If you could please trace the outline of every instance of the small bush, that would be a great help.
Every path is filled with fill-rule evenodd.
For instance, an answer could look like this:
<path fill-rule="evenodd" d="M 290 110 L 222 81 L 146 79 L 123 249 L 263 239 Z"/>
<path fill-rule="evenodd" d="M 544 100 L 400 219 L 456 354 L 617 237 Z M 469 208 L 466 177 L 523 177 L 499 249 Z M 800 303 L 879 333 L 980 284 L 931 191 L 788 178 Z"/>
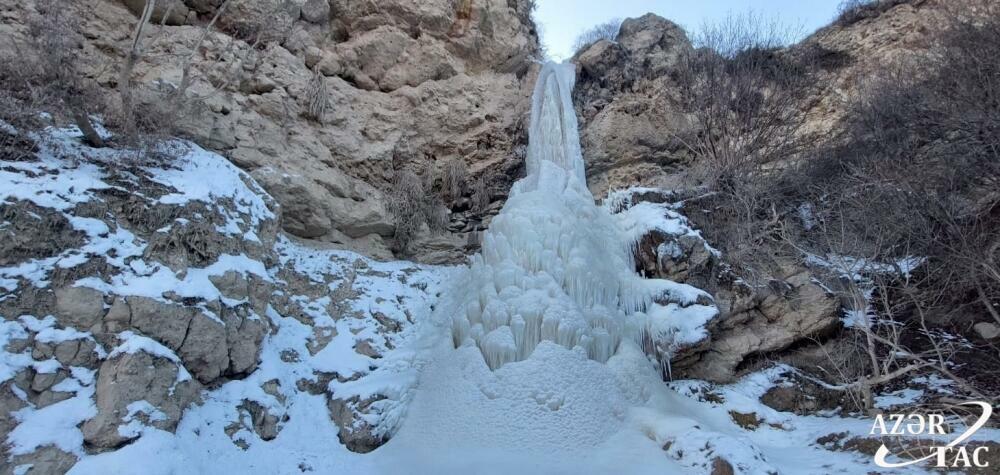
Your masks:
<path fill-rule="evenodd" d="M 472 200 L 472 210 L 476 213 L 481 214 L 487 210 L 492 201 L 492 190 L 489 182 L 485 176 L 482 176 L 477 179 L 473 185 L 471 200 Z"/>
<path fill-rule="evenodd" d="M 394 237 L 398 252 L 406 252 L 409 244 L 419 233 L 425 224 L 432 231 L 438 231 L 447 226 L 448 219 L 446 210 L 441 202 L 433 192 L 430 182 L 424 180 L 412 171 L 404 170 L 395 173 L 388 196 L 388 210 L 393 217 L 395 226 Z"/>
<path fill-rule="evenodd" d="M 306 94 L 307 104 L 306 113 L 306 117 L 319 123 L 322 124 L 325 116 L 330 106 L 329 94 L 326 87 L 325 78 L 318 69 L 313 73 L 313 77 L 309 84 Z"/>
<path fill-rule="evenodd" d="M 444 198 L 449 201 L 453 202 L 458 200 L 464 196 L 468 186 L 469 176 L 468 169 L 463 160 L 459 159 L 454 159 L 447 164 L 442 176 L 442 193 Z"/>
<path fill-rule="evenodd" d="M 615 18 L 594 26 L 577 36 L 573 45 L 573 50 L 578 53 L 597 42 L 601 40 L 605 40 L 614 41 L 618 35 L 622 22 L 622 18 Z"/>
<path fill-rule="evenodd" d="M 25 76 L 36 87 L 43 88 L 46 92 L 35 96 L 49 98 L 52 112 L 68 114 L 84 135 L 84 139 L 90 146 L 103 147 L 105 142 L 96 131 L 90 119 L 90 114 L 103 112 L 105 107 L 103 97 L 94 84 L 81 73 L 77 62 L 79 58 L 78 50 L 82 41 L 77 18 L 67 5 L 55 0 L 42 0 L 36 4 L 38 14 L 29 19 L 29 41 L 27 47 L 33 50 L 24 58 Z"/>

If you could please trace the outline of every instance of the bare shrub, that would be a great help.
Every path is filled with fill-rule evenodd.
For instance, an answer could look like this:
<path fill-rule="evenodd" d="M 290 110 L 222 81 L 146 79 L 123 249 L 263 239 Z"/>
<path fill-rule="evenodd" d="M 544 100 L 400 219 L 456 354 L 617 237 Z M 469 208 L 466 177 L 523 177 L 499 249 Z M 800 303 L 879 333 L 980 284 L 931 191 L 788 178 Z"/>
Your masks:
<path fill-rule="evenodd" d="M 395 171 L 388 195 L 387 206 L 388 210 L 394 219 L 394 237 L 398 251 L 406 252 L 409 244 L 420 232 L 425 224 L 432 232 L 442 230 L 447 224 L 447 212 L 442 204 L 433 191 L 429 180 L 423 179 L 414 172 L 407 170 Z"/>
<path fill-rule="evenodd" d="M 321 72 L 317 69 L 313 72 L 313 76 L 308 86 L 306 93 L 307 106 L 306 109 L 306 117 L 319 123 L 322 124 L 325 116 L 330 106 L 330 101 L 325 79 Z"/>
<path fill-rule="evenodd" d="M 472 203 L 472 210 L 477 213 L 481 214 L 487 210 L 492 201 L 492 188 L 490 182 L 486 176 L 480 176 L 473 184 L 471 197 Z"/>
<path fill-rule="evenodd" d="M 785 173 L 787 197 L 792 203 L 808 203 L 814 211 L 807 230 L 787 220 L 782 224 L 788 242 L 804 253 L 823 256 L 850 256 L 850 260 L 899 267 L 876 278 L 866 275 L 866 286 L 850 285 L 841 292 L 870 323 L 853 327 L 866 361 L 861 372 L 838 386 L 865 390 L 924 371 L 933 371 L 952 381 L 966 393 L 979 398 L 996 397 L 998 388 L 991 382 L 998 372 L 983 361 L 997 362 L 997 348 L 977 346 L 956 336 L 967 332 L 978 321 L 1000 322 L 1000 190 L 1000 62 L 991 52 L 1000 48 L 1000 6 L 986 1 L 982 15 L 953 16 L 934 49 L 881 71 L 860 88 L 842 137 L 816 150 L 814 158 Z M 904 270 L 901 262 L 919 262 L 919 266 Z M 869 394 L 864 406 L 872 407 Z"/>
<path fill-rule="evenodd" d="M 231 0 L 225 0 L 219 5 L 210 21 L 204 26 L 197 42 L 193 45 L 189 54 L 184 61 L 182 65 L 182 78 L 174 96 L 181 102 L 186 98 L 186 93 L 191 81 L 191 72 L 195 57 L 221 16 L 225 11 Z"/>
<path fill-rule="evenodd" d="M 732 260 L 749 272 L 763 272 L 771 256 L 758 251 L 773 243 L 784 213 L 777 201 L 781 194 L 772 169 L 793 159 L 811 144 L 811 138 L 800 132 L 805 118 L 799 104 L 811 89 L 812 65 L 807 63 L 808 56 L 796 57 L 780 48 L 794 37 L 794 30 L 755 14 L 749 13 L 730 17 L 718 23 L 706 25 L 693 37 L 697 48 L 683 56 L 677 76 L 685 109 L 691 114 L 697 125 L 695 133 L 677 137 L 696 158 L 693 174 L 703 182 L 709 192 L 699 201 L 699 207 L 707 212 L 695 217 L 709 233 L 709 238 L 727 252 Z"/>
<path fill-rule="evenodd" d="M 29 19 L 29 47 L 33 50 L 29 56 L 24 57 L 25 75 L 33 75 L 30 82 L 36 87 L 43 88 L 47 91 L 37 96 L 49 98 L 53 107 L 67 111 L 83 135 L 85 142 L 92 147 L 102 147 L 106 144 L 91 122 L 90 113 L 103 111 L 103 101 L 95 86 L 84 78 L 77 65 L 81 40 L 76 19 L 62 2 L 55 0 L 40 0 L 36 5 L 38 14 Z"/>
<path fill-rule="evenodd" d="M 594 26 L 586 30 L 575 38 L 573 45 L 573 50 L 578 53 L 597 42 L 601 40 L 605 40 L 614 41 L 618 35 L 622 22 L 622 18 L 615 18 Z"/>
<path fill-rule="evenodd" d="M 442 174 L 442 194 L 445 199 L 452 202 L 456 201 L 464 196 L 468 187 L 469 175 L 468 168 L 463 160 L 459 159 L 454 159 L 447 164 Z"/>
<path fill-rule="evenodd" d="M 144 33 L 156 7 L 156 0 L 146 0 L 143 10 L 138 21 L 133 30 L 131 45 L 126 54 L 125 60 L 121 67 L 118 85 L 120 98 L 121 118 L 126 139 L 134 144 L 138 139 L 138 133 L 135 122 L 135 109 L 133 101 L 133 91 L 132 76 L 135 66 L 142 58 L 144 47 Z M 163 22 L 169 16 L 169 12 L 163 15 Z"/>

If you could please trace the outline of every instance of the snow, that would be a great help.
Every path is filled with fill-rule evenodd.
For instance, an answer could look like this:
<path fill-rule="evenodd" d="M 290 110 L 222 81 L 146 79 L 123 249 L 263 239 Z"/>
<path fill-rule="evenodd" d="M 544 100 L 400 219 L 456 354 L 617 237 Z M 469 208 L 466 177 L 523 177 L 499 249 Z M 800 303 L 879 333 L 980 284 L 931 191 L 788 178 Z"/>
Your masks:
<path fill-rule="evenodd" d="M 313 326 L 268 308 L 267 315 L 275 330 L 264 339 L 259 368 L 245 379 L 232 381 L 203 395 L 204 404 L 188 408 L 174 435 L 143 424 L 135 417 L 120 429 L 139 437 L 134 443 L 113 452 L 85 457 L 71 470 L 72 474 L 140 473 L 148 474 L 209 473 L 224 467 L 233 473 L 299 473 L 310 470 L 319 473 L 385 473 L 381 458 L 354 454 L 338 443 L 338 429 L 328 416 L 327 395 L 315 395 L 297 389 L 301 381 L 317 381 L 317 371 L 333 371 L 355 379 L 341 383 L 335 378 L 329 386 L 335 397 L 386 395 L 389 399 L 375 404 L 372 421 L 391 429 L 403 415 L 396 401 L 417 382 L 411 362 L 415 352 L 407 343 L 412 334 L 406 314 L 415 320 L 428 319 L 437 289 L 446 269 L 403 262 L 380 263 L 348 251 L 308 249 L 282 237 L 277 245 L 280 264 L 309 276 L 318 284 L 332 276 L 331 291 L 353 274 L 355 295 L 344 302 L 362 318 L 346 318 L 328 313 L 329 296 L 320 297 L 318 302 L 302 294 L 297 300 L 310 305 L 314 325 L 335 328 L 338 336 L 313 356 L 306 345 L 313 339 Z M 277 438 L 264 442 L 246 423 L 230 437 L 224 429 L 233 422 L 247 419 L 237 408 L 244 400 L 255 401 L 282 421 Z M 378 311 L 405 327 L 399 334 L 377 334 L 372 330 L 379 327 L 370 312 Z M 159 353 L 170 359 L 177 357 L 161 346 L 132 335 L 128 348 Z M 373 360 L 353 352 L 355 342 L 373 337 L 373 346 L 386 356 Z M 265 382 L 277 382 L 278 396 L 261 389 Z M 129 412 L 152 414 L 141 403 L 129 408 Z M 233 444 L 237 439 L 248 445 L 245 451 Z M 280 266 L 268 271 L 275 280 Z M 387 339 L 397 349 L 390 352 L 385 343 Z M 294 351 L 295 358 L 281 357 Z M 154 466 L 143 462 L 156 459 Z"/>
<path fill-rule="evenodd" d="M 221 275 L 228 271 L 268 276 L 264 264 L 241 255 L 226 255 L 205 269 L 192 269 L 180 279 L 164 266 L 146 266 L 141 259 L 147 244 L 128 230 L 117 226 L 113 230 L 103 220 L 72 215 L 68 212 L 78 204 L 99 199 L 93 192 L 114 187 L 105 181 L 106 177 L 99 164 L 120 161 L 124 152 L 113 149 L 90 149 L 79 143 L 80 132 L 74 128 L 49 128 L 33 135 L 40 145 L 37 162 L 6 162 L 0 169 L 0 201 L 23 200 L 64 213 L 73 228 L 86 234 L 85 244 L 80 249 L 69 249 L 53 257 L 29 260 L 16 266 L 0 267 L 0 286 L 9 291 L 17 290 L 19 278 L 27 280 L 37 287 L 46 287 L 53 267 L 71 268 L 84 263 L 89 256 L 104 256 L 109 263 L 122 271 L 108 282 L 86 277 L 75 284 L 124 295 L 137 295 L 160 299 L 165 291 L 173 291 L 183 297 L 219 299 L 219 292 L 207 277 Z M 251 230 L 263 220 L 275 219 L 275 215 L 268 207 L 264 192 L 250 177 L 223 158 L 186 141 L 174 140 L 161 144 L 162 151 L 176 157 L 168 166 L 143 168 L 149 178 L 174 190 L 159 198 L 160 203 L 179 205 L 198 201 L 216 209 L 227 219 L 222 231 L 227 234 L 247 235 L 254 241 L 260 242 Z"/>
<path fill-rule="evenodd" d="M 119 426 L 118 431 L 121 436 L 131 438 L 137 437 L 144 433 L 149 427 L 148 425 L 143 423 L 138 417 L 139 414 L 143 414 L 147 422 L 155 422 L 167 420 L 167 416 L 161 411 L 157 409 L 146 400 L 131 402 L 126 408 L 127 413 L 121 420 L 127 424 Z"/>
<path fill-rule="evenodd" d="M 120 342 L 118 346 L 114 348 L 108 356 L 109 359 L 124 354 L 134 354 L 140 352 L 144 352 L 151 355 L 169 360 L 177 365 L 178 371 L 178 382 L 190 380 L 191 376 L 181 362 L 180 358 L 170 349 L 150 338 L 136 334 L 130 331 L 125 331 L 118 334 Z"/>
<path fill-rule="evenodd" d="M 18 133 L 16 128 L 12 125 L 5 121 L 0 118 L 0 131 L 5 132 L 10 135 L 15 135 Z"/>
<path fill-rule="evenodd" d="M 58 390 L 71 390 L 76 393 L 73 397 L 39 409 L 29 406 L 12 413 L 19 425 L 13 429 L 5 441 L 10 447 L 10 455 L 16 455 L 28 453 L 46 445 L 53 445 L 62 450 L 83 457 L 83 436 L 78 427 L 81 423 L 97 415 L 97 410 L 92 398 L 94 391 L 92 371 L 80 368 L 74 368 L 72 379 L 81 374 L 87 385 L 80 381 L 63 386 Z"/>
<path fill-rule="evenodd" d="M 272 219 L 276 216 L 268 207 L 262 189 L 245 173 L 226 160 L 211 152 L 205 150 L 193 143 L 185 141 L 174 141 L 163 145 L 179 157 L 172 167 L 156 170 L 151 175 L 153 179 L 176 190 L 159 198 L 158 202 L 166 204 L 183 205 L 191 201 L 199 201 L 212 206 L 228 218 L 227 224 L 219 229 L 226 234 L 239 235 L 243 234 L 239 225 L 254 227 L 263 219 Z M 231 200 L 238 213 L 250 216 L 252 222 L 244 223 L 241 217 L 219 203 L 223 200 Z"/>
<path fill-rule="evenodd" d="M 212 282 L 210 277 L 223 275 L 229 272 L 236 272 L 242 275 L 253 274 L 266 280 L 271 280 L 263 263 L 242 255 L 221 255 L 215 262 L 204 268 L 187 268 L 181 279 L 166 266 L 158 264 L 150 266 L 141 261 L 133 260 L 131 266 L 112 278 L 110 284 L 94 277 L 83 278 L 77 281 L 74 285 L 94 288 L 107 293 L 140 296 L 163 300 L 163 293 L 172 292 L 178 296 L 198 298 L 205 300 L 217 300 L 223 298 L 222 294 Z"/>
<path fill-rule="evenodd" d="M 22 369 L 31 365 L 33 361 L 29 351 L 18 353 L 11 353 L 7 351 L 8 345 L 12 340 L 25 339 L 29 336 L 23 325 L 15 321 L 1 321 L 0 326 L 0 356 L 0 384 L 12 378 Z"/>
<path fill-rule="evenodd" d="M 823 257 L 808 253 L 805 257 L 806 264 L 829 269 L 836 272 L 843 277 L 850 279 L 856 282 L 862 282 L 867 280 L 868 276 L 879 274 L 896 274 L 908 278 L 913 271 L 927 259 L 921 257 L 909 256 L 890 262 L 881 262 L 862 257 L 850 256 L 830 253 Z"/>

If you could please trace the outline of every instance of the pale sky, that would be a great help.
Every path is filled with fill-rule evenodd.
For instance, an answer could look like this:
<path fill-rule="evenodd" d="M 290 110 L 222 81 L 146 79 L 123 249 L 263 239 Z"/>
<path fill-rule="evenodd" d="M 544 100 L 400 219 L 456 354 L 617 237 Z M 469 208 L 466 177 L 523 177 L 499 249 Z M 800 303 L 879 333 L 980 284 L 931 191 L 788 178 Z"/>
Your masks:
<path fill-rule="evenodd" d="M 537 0 L 538 7 L 535 14 L 536 22 L 540 24 L 542 31 L 542 38 L 550 56 L 558 60 L 568 58 L 573 54 L 572 45 L 578 34 L 590 27 L 616 17 L 625 18 L 636 17 L 652 12 L 671 20 L 689 30 L 697 30 L 704 22 L 725 17 L 731 13 L 743 13 L 750 11 L 795 27 L 807 34 L 827 24 L 833 19 L 842 0 Z"/>

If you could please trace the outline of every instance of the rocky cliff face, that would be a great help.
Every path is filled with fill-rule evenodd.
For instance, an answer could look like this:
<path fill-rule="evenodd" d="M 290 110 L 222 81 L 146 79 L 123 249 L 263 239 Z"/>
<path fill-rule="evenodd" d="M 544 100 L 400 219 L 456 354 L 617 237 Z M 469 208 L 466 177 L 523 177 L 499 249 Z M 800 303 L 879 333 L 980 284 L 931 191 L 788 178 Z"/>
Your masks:
<path fill-rule="evenodd" d="M 248 0 L 175 0 L 158 4 L 146 33 L 146 46 L 132 76 L 143 102 L 154 105 L 183 82 L 185 58 L 191 58 L 189 93 L 200 105 L 177 121 L 179 132 L 207 148 L 218 151 L 254 177 L 284 208 L 281 229 L 301 238 L 338 244 L 381 258 L 391 257 L 394 217 L 386 210 L 386 195 L 395 170 L 414 169 L 438 181 L 451 162 L 462 161 L 474 179 L 483 176 L 504 190 L 518 172 L 518 157 L 526 139 L 524 129 L 531 64 L 538 51 L 538 38 L 530 18 L 531 2 L 524 0 L 455 0 L 366 2 L 351 0 L 252 1 Z M 78 51 L 89 76 L 110 92 L 116 87 L 134 27 L 145 1 L 85 0 L 66 5 L 79 20 L 85 40 Z M 457 196 L 444 204 L 454 209 L 448 233 L 420 236 L 408 253 L 429 261 L 454 261 L 462 256 L 484 213 L 470 213 Z M 35 14 L 35 2 L 0 2 L 5 22 L 0 31 L 6 49 L 16 48 L 27 34 L 26 20 Z M 226 8 L 201 42 L 207 26 L 223 4 Z"/>
<path fill-rule="evenodd" d="M 251 177 L 222 158 L 189 142 L 169 141 L 159 151 L 170 161 L 122 167 L 128 151 L 83 147 L 76 129 L 50 129 L 29 135 L 37 152 L 16 161 L 0 160 L 0 410 L 0 454 L 8 470 L 20 465 L 23 473 L 64 473 L 79 460 L 129 447 L 146 432 L 175 433 L 183 416 L 199 406 L 207 415 L 194 418 L 207 424 L 225 447 L 247 450 L 252 444 L 272 440 L 288 425 L 297 425 L 308 418 L 289 416 L 290 407 L 316 400 L 321 427 L 341 430 L 326 434 L 325 451 L 338 436 L 352 450 L 367 452 L 385 440 L 363 421 L 387 409 L 385 403 L 372 405 L 392 392 L 370 375 L 380 369 L 412 323 L 429 313 L 439 275 L 432 269 L 405 262 L 380 263 L 350 252 L 305 247 L 280 233 L 280 206 Z M 0 122 L 0 135 L 15 130 Z M 188 433 L 210 433 L 208 426 Z"/>
<path fill-rule="evenodd" d="M 579 117 L 589 184 L 596 197 L 611 190 L 639 186 L 653 188 L 628 192 L 630 202 L 667 202 L 693 217 L 700 211 L 696 205 L 685 207 L 684 201 L 699 195 L 695 190 L 699 183 L 687 174 L 695 160 L 679 138 L 698 133 L 697 124 L 684 108 L 677 76 L 683 55 L 693 52 L 691 40 L 678 25 L 650 13 L 640 18 L 625 20 L 615 41 L 602 40 L 583 49 L 574 58 L 579 76 L 574 98 Z M 829 289 L 837 283 L 821 284 L 817 273 L 792 260 L 779 263 L 771 281 L 753 286 L 739 278 L 725 255 L 709 253 L 700 238 L 651 231 L 639 243 L 636 269 L 644 274 L 687 283 L 711 292 L 721 314 L 708 324 L 708 338 L 673 350 L 674 375 L 717 381 L 729 381 L 757 359 L 775 356 L 803 341 L 828 337 L 840 328 L 840 303 Z M 808 56 L 818 80 L 798 105 L 807 117 L 801 132 L 834 139 L 845 120 L 850 99 L 873 73 L 928 47 L 953 3 L 930 0 L 888 2 L 857 17 L 831 24 L 799 43 L 778 51 L 778 55 Z M 655 188 L 674 190 L 670 193 L 657 192 Z"/>
<path fill-rule="evenodd" d="M 639 18 L 623 21 L 617 41 L 602 40 L 579 52 L 574 60 L 578 65 L 578 82 L 573 96 L 581 122 L 581 143 L 588 172 L 588 184 L 596 196 L 603 196 L 608 190 L 639 186 L 669 186 L 662 178 L 684 164 L 687 154 L 675 137 L 691 129 L 690 119 L 678 107 L 678 92 L 670 72 L 676 69 L 682 54 L 690 52 L 692 46 L 685 32 L 677 25 L 652 13 Z"/>
<path fill-rule="evenodd" d="M 697 131 L 693 122 L 680 105 L 676 73 L 681 55 L 692 50 L 691 40 L 678 25 L 652 14 L 624 21 L 615 41 L 600 41 L 577 53 L 573 60 L 578 66 L 579 78 L 574 97 L 581 121 L 581 132 L 590 185 L 597 197 L 612 189 L 638 185 L 675 188 L 693 185 L 682 174 L 691 164 L 689 151 L 677 138 Z M 782 55 L 808 55 L 817 69 L 814 89 L 798 105 L 808 116 L 802 132 L 833 137 L 844 119 L 850 97 L 873 72 L 905 58 L 909 53 L 927 48 L 951 8 L 959 9 L 965 2 L 947 2 L 938 0 L 885 1 L 887 7 L 844 23 L 834 23 L 778 53 Z"/>

